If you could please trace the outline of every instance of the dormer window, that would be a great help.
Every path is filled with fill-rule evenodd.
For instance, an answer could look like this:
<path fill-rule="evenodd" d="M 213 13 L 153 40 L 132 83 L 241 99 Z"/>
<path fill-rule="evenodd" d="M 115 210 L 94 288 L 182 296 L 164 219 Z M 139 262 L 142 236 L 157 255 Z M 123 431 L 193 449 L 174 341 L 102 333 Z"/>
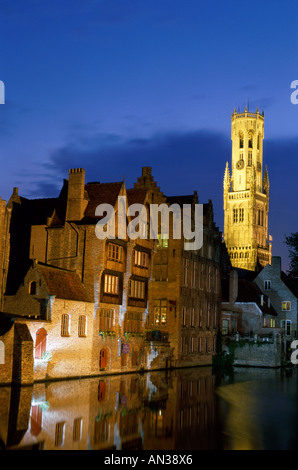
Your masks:
<path fill-rule="evenodd" d="M 36 295 L 36 287 L 37 285 L 35 281 L 31 281 L 29 285 L 29 295 Z"/>
<path fill-rule="evenodd" d="M 264 283 L 264 288 L 266 291 L 271 290 L 271 281 L 269 280 L 265 280 Z"/>

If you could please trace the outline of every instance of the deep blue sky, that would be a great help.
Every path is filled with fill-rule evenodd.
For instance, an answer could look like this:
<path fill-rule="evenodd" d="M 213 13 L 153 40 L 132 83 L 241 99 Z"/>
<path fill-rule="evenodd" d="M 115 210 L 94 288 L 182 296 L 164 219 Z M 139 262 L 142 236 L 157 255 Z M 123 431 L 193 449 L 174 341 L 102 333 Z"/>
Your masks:
<path fill-rule="evenodd" d="M 284 244 L 284 235 L 297 230 L 298 106 L 291 103 L 291 81 L 298 79 L 298 4 L 296 0 L 235 2 L 184 0 L 0 0 L 0 78 L 6 85 L 6 105 L 0 105 L 0 151 L 1 159 L 0 196 L 8 200 L 14 186 L 18 185 L 21 195 L 28 197 L 49 197 L 57 195 L 70 167 L 85 167 L 87 181 L 119 181 L 125 174 L 126 185 L 131 187 L 141 173 L 141 166 L 152 166 L 154 177 L 166 195 L 188 194 L 198 189 L 200 203 L 213 199 L 216 224 L 223 230 L 222 186 L 225 163 L 231 159 L 230 122 L 233 108 L 243 110 L 248 102 L 250 111 L 265 110 L 265 139 L 264 160 L 268 167 L 271 186 L 269 223 L 273 241 L 273 254 L 283 256 L 283 269 L 287 268 L 287 249 Z"/>

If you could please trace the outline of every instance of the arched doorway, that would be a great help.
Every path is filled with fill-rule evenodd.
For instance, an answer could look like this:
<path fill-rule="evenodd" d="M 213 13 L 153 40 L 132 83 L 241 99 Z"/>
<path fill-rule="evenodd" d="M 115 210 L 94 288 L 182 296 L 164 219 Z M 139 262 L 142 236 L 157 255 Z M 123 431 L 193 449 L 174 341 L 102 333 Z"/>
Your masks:
<path fill-rule="evenodd" d="M 99 366 L 100 370 L 105 370 L 107 366 L 107 350 L 103 348 L 103 349 L 100 350 Z"/>
<path fill-rule="evenodd" d="M 35 359 L 41 359 L 44 352 L 46 352 L 47 332 L 46 331 L 44 328 L 40 328 L 36 333 L 35 353 Z"/>

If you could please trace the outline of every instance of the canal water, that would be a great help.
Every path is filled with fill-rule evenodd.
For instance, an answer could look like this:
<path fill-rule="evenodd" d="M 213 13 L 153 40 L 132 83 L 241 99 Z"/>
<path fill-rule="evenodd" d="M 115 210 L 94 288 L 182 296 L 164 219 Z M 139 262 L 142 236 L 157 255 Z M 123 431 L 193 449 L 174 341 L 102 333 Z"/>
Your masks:
<path fill-rule="evenodd" d="M 298 420 L 298 382 L 297 369 L 287 372 L 283 370 L 235 368 L 233 376 L 216 377 L 209 367 L 132 374 L 34 384 L 34 387 L 0 387 L 0 445 L 3 449 L 78 450 L 200 450 L 245 450 L 298 449 L 298 435 L 296 431 Z"/>

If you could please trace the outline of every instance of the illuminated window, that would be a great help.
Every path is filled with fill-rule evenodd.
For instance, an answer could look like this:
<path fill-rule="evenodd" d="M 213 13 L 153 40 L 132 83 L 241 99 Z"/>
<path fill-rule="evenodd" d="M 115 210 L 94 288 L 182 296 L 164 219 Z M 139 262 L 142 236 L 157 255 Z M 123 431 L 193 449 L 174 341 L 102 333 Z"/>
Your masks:
<path fill-rule="evenodd" d="M 167 316 L 167 300 L 161 299 L 159 300 L 155 300 L 154 305 L 154 322 L 156 326 L 164 325 L 166 324 Z"/>
<path fill-rule="evenodd" d="M 119 293 L 119 277 L 117 276 L 106 274 L 105 273 L 104 280 L 104 293 L 112 294 L 116 294 L 115 295 Z"/>
<path fill-rule="evenodd" d="M 139 299 L 145 299 L 145 289 L 146 283 L 142 281 L 132 280 L 130 280 L 129 283 L 129 297 L 131 297 Z"/>
<path fill-rule="evenodd" d="M 78 336 L 80 337 L 84 337 L 86 336 L 87 326 L 87 319 L 85 315 L 81 315 L 79 316 L 78 329 Z"/>
<path fill-rule="evenodd" d="M 34 281 L 30 282 L 29 287 L 29 294 L 32 295 L 36 295 L 36 283 L 37 282 Z"/>
<path fill-rule="evenodd" d="M 169 239 L 168 234 L 158 234 L 158 242 L 157 247 L 160 248 L 168 248 L 169 243 Z"/>
<path fill-rule="evenodd" d="M 118 245 L 110 243 L 109 242 L 108 249 L 108 258 L 111 260 L 121 262 L 122 258 L 122 247 Z"/>
<path fill-rule="evenodd" d="M 62 446 L 64 442 L 65 423 L 66 422 L 60 422 L 56 424 L 55 435 L 55 446 L 58 447 Z"/>
<path fill-rule="evenodd" d="M 77 418 L 74 420 L 73 427 L 73 440 L 74 442 L 82 440 L 81 439 L 82 422 L 82 418 Z"/>
<path fill-rule="evenodd" d="M 282 310 L 285 311 L 290 311 L 291 309 L 291 302 L 289 301 L 283 301 L 282 304 Z"/>
<path fill-rule="evenodd" d="M 144 268 L 148 268 L 149 262 L 149 257 L 148 253 L 142 252 L 138 250 L 134 250 L 133 255 L 134 264 L 137 266 L 143 267 Z"/>
<path fill-rule="evenodd" d="M 274 328 L 275 328 L 275 319 L 271 318 L 270 321 L 270 326 Z"/>
<path fill-rule="evenodd" d="M 269 280 L 265 280 L 264 283 L 264 289 L 267 290 L 271 290 L 271 281 Z"/>
<path fill-rule="evenodd" d="M 61 336 L 69 336 L 70 334 L 69 330 L 70 324 L 70 318 L 68 314 L 63 314 L 61 318 Z"/>

